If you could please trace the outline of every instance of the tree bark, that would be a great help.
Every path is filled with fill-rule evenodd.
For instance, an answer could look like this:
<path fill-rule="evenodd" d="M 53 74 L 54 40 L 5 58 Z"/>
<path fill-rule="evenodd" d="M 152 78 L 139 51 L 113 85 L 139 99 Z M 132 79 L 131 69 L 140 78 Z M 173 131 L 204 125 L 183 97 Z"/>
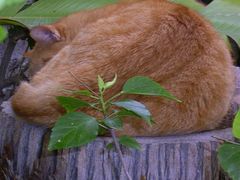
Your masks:
<path fill-rule="evenodd" d="M 96 141 L 84 147 L 50 152 L 46 149 L 49 141 L 49 130 L 46 128 L 28 124 L 22 121 L 16 120 L 3 112 L 0 112 L 0 163 L 2 178 L 17 179 L 36 179 L 79 180 L 120 180 L 126 179 L 118 154 L 113 150 L 107 150 L 106 145 L 111 142 L 111 138 L 105 137 L 98 138 Z M 210 180 L 227 179 L 220 167 L 217 158 L 217 149 L 220 143 L 220 141 L 211 136 L 216 136 L 225 139 L 232 139 L 231 133 L 230 129 L 219 130 L 180 136 L 150 137 L 138 137 L 137 139 L 140 143 L 142 147 L 140 151 L 122 148 L 124 156 L 123 157 L 129 172 L 134 180 L 146 179 L 149 180 Z"/>

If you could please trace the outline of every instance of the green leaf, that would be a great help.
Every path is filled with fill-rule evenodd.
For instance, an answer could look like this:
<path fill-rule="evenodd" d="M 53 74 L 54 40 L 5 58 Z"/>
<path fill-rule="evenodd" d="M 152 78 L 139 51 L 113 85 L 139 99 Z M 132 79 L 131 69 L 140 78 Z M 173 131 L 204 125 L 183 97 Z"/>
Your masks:
<path fill-rule="evenodd" d="M 214 0 L 213 2 L 209 4 L 206 8 L 204 8 L 200 11 L 206 18 L 210 20 L 218 31 L 233 38 L 234 39 L 239 43 L 240 43 L 240 24 L 239 17 L 240 9 L 240 1 L 238 0 Z"/>
<path fill-rule="evenodd" d="M 96 138 L 98 131 L 98 123 L 95 118 L 81 112 L 73 112 L 65 115 L 59 118 L 59 119 L 52 130 L 52 131 L 48 148 L 50 150 L 54 150 L 66 148 L 76 147 L 84 145 L 92 141 Z"/>
<path fill-rule="evenodd" d="M 132 111 L 131 111 L 124 109 L 120 109 L 122 110 L 118 111 L 117 115 L 119 118 L 130 117 L 128 116 L 136 117 L 142 119 L 142 117 Z M 151 117 L 151 124 L 154 123 L 155 123 L 153 119 Z"/>
<path fill-rule="evenodd" d="M 0 0 L 0 23 L 2 25 L 10 24 L 24 27 L 26 26 L 21 23 L 11 19 L 11 17 L 15 16 L 18 12 L 26 3 L 26 1 L 24 0 L 7 0 L 3 1 Z M 1 2 L 3 2 L 3 4 L 1 4 Z"/>
<path fill-rule="evenodd" d="M 105 89 L 107 89 L 113 86 L 116 82 L 117 78 L 117 74 L 115 74 L 114 79 L 112 81 L 108 82 L 105 83 Z"/>
<path fill-rule="evenodd" d="M 171 0 L 172 2 L 184 5 L 185 6 L 195 10 L 198 11 L 202 10 L 204 7 L 203 5 L 193 0 Z"/>
<path fill-rule="evenodd" d="M 0 44 L 7 36 L 7 32 L 4 28 L 0 26 Z"/>
<path fill-rule="evenodd" d="M 43 24 L 47 24 L 52 23 L 65 16 L 70 14 L 81 10 L 92 9 L 103 6 L 109 4 L 115 3 L 119 0 L 70 0 L 72 1 L 66 0 L 39 0 L 32 5 L 28 8 L 27 9 L 16 14 L 16 12 L 21 8 L 17 7 L 14 7 L 10 6 L 2 11 L 0 11 L 0 15 L 1 19 L 11 19 L 12 20 L 17 21 L 25 25 L 30 28 L 37 25 Z"/>
<path fill-rule="evenodd" d="M 0 5 L 1 13 L 2 15 L 2 11 L 9 13 L 15 13 L 16 15 L 17 11 L 21 8 L 19 7 L 23 7 L 23 5 L 27 2 L 24 0 L 0 0 Z M 9 9 L 10 7 L 13 12 L 7 12 L 6 9 Z"/>
<path fill-rule="evenodd" d="M 105 88 L 104 89 L 105 85 L 105 84 L 102 78 L 98 75 L 98 83 L 99 91 L 102 92 L 103 92 Z"/>
<path fill-rule="evenodd" d="M 138 116 L 139 116 L 144 120 L 146 121 L 148 125 L 151 125 L 152 123 L 152 117 L 150 112 L 146 107 L 145 105 L 137 101 L 133 100 L 126 100 L 122 101 L 119 101 L 111 103 L 117 106 L 125 109 L 134 113 Z"/>
<path fill-rule="evenodd" d="M 240 43 L 240 23 L 239 19 L 240 5 L 240 1 L 238 0 L 216 0 L 212 1 L 209 5 L 205 7 L 196 2 L 192 0 L 172 0 L 173 2 L 185 5 L 186 6 L 197 11 L 210 20 L 217 30 L 221 33 L 227 35 L 231 37 L 239 43 Z"/>
<path fill-rule="evenodd" d="M 172 95 L 162 87 L 156 82 L 151 79 L 147 77 L 141 76 L 136 76 L 131 78 L 124 84 L 123 89 L 123 93 L 128 94 L 135 94 L 144 95 L 157 96 L 161 96 L 178 101 L 179 102 L 181 101 Z"/>
<path fill-rule="evenodd" d="M 227 143 L 225 143 L 219 147 L 218 152 L 218 158 L 222 167 L 229 175 L 233 180 L 239 180 L 240 178 L 240 145 L 238 145 Z"/>
<path fill-rule="evenodd" d="M 141 148 L 140 144 L 136 141 L 137 140 L 132 137 L 124 135 L 125 136 L 121 136 L 119 139 L 119 143 L 127 147 L 135 149 L 140 150 Z"/>
<path fill-rule="evenodd" d="M 117 116 L 122 117 L 132 116 L 140 118 L 142 117 L 132 111 L 127 110 L 125 109 L 121 109 L 117 114 Z"/>
<path fill-rule="evenodd" d="M 233 126 L 232 130 L 234 137 L 239 138 L 240 140 L 240 111 L 238 111 L 235 117 L 233 122 Z"/>
<path fill-rule="evenodd" d="M 111 128 L 116 129 L 122 129 L 123 125 L 123 123 L 119 117 L 115 117 L 113 118 L 106 118 L 104 121 L 105 125 L 106 125 Z"/>
<path fill-rule="evenodd" d="M 71 97 L 59 96 L 58 95 L 57 99 L 61 106 L 65 108 L 67 112 L 72 112 L 82 107 L 85 107 L 90 106 L 89 103 L 86 102 L 76 98 Z"/>

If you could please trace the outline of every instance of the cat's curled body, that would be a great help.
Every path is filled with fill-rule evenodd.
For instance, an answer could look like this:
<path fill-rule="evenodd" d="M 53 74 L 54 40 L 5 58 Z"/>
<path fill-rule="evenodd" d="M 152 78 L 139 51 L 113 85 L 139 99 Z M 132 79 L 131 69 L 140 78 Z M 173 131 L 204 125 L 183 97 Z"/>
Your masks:
<path fill-rule="evenodd" d="M 115 73 L 118 75 L 118 81 L 113 90 L 108 92 L 106 98 L 117 92 L 128 78 L 137 75 L 141 75 L 150 77 L 159 83 L 183 102 L 179 103 L 159 97 L 137 97 L 138 101 L 143 101 L 150 110 L 156 123 L 152 127 L 148 127 L 145 123 L 134 119 L 130 119 L 125 122 L 123 133 L 131 135 L 156 135 L 194 132 L 216 128 L 221 122 L 223 116 L 227 113 L 234 90 L 234 72 L 231 57 L 223 41 L 208 22 L 194 12 L 185 7 L 162 0 L 150 0 L 109 6 L 95 11 L 105 12 L 105 15 L 96 15 L 95 19 L 90 22 L 83 23 L 84 26 L 73 26 L 73 31 L 70 26 L 66 31 L 58 29 L 59 24 L 64 25 L 64 20 L 60 20 L 49 29 L 42 28 L 32 29 L 31 35 L 39 42 L 33 53 L 40 53 L 38 59 L 42 56 L 38 49 L 42 45 L 50 49 L 42 52 L 49 52 L 57 54 L 46 62 L 45 66 L 35 74 L 29 83 L 23 82 L 18 89 L 12 99 L 12 106 L 17 115 L 31 122 L 50 125 L 54 123 L 62 111 L 57 102 L 55 96 L 64 94 L 62 89 L 84 89 L 69 72 L 70 72 L 93 89 L 97 90 L 96 76 L 101 75 L 106 81 L 112 79 Z M 90 12 L 82 12 L 73 16 L 91 16 Z M 50 48 L 54 46 L 58 47 L 54 50 Z M 49 35 L 46 31 L 52 31 Z M 115 8 L 113 12 L 110 8 Z"/>

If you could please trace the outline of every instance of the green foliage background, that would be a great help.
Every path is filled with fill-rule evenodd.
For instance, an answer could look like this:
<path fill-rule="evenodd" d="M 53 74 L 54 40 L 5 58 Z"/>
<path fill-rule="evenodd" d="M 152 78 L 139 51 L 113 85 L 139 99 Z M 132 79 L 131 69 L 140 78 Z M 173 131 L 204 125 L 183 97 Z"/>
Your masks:
<path fill-rule="evenodd" d="M 24 1 L 25 0 L 0 0 L 0 12 L 3 12 L 4 10 L 5 9 L 11 7 L 15 4 L 18 4 Z M 0 42 L 1 42 L 5 39 L 7 35 L 7 31 L 1 26 L 0 27 Z"/>
<path fill-rule="evenodd" d="M 62 17 L 77 11 L 87 9 L 91 9 L 103 6 L 109 4 L 118 2 L 118 0 L 60 0 L 40 0 L 35 3 L 24 11 L 18 12 L 19 10 L 25 3 L 21 0 L 14 0 L 15 3 L 10 6 L 5 6 L 0 12 L 0 24 L 9 23 L 21 25 L 30 28 L 37 25 L 42 24 L 51 23 Z M 197 11 L 210 20 L 219 32 L 230 36 L 234 39 L 240 44 L 240 0 L 215 0 L 206 7 L 205 7 L 198 3 L 193 0 L 172 0 L 173 2 L 182 4 L 191 8 Z M 10 2 L 9 0 L 5 2 Z"/>

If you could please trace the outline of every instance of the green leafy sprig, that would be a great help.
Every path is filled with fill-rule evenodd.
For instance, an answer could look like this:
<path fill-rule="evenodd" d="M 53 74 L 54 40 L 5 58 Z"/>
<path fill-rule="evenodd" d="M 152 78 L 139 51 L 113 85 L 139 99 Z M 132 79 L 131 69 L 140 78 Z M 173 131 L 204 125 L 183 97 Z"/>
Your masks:
<path fill-rule="evenodd" d="M 233 180 L 239 180 L 240 178 L 240 143 L 227 140 L 223 139 L 220 139 L 224 141 L 224 142 L 218 149 L 218 158 L 220 162 L 221 167 L 224 169 Z M 236 115 L 233 122 L 232 132 L 234 137 L 239 141 L 240 137 L 240 110 L 239 110 Z"/>
<path fill-rule="evenodd" d="M 126 147 L 139 150 L 141 146 L 134 138 L 126 135 L 124 135 L 117 137 L 115 131 L 123 131 L 123 119 L 127 117 L 136 117 L 143 120 L 151 127 L 153 123 L 152 115 L 145 105 L 133 99 L 115 100 L 122 95 L 133 94 L 137 95 L 160 96 L 180 102 L 177 98 L 172 95 L 156 82 L 149 78 L 141 76 L 135 76 L 126 81 L 121 91 L 108 99 L 105 99 L 106 90 L 109 90 L 117 82 L 117 74 L 114 78 L 111 82 L 105 82 L 99 75 L 97 79 L 98 83 L 98 93 L 95 92 L 84 83 L 78 80 L 86 89 L 85 90 L 69 91 L 74 95 L 86 96 L 92 99 L 94 101 L 88 102 L 75 97 L 58 96 L 57 99 L 61 106 L 66 109 L 66 114 L 60 117 L 52 129 L 48 150 L 57 150 L 67 148 L 78 147 L 84 145 L 93 141 L 104 132 L 108 132 L 111 134 L 113 141 L 107 145 L 107 148 L 111 148 L 115 147 L 120 157 L 123 167 L 128 179 L 131 179 L 123 160 L 123 156 L 120 148 L 120 144 Z M 84 107 L 91 108 L 102 115 L 100 118 L 91 116 L 83 112 L 79 112 L 79 109 Z M 75 79 L 77 78 L 71 73 Z"/>

